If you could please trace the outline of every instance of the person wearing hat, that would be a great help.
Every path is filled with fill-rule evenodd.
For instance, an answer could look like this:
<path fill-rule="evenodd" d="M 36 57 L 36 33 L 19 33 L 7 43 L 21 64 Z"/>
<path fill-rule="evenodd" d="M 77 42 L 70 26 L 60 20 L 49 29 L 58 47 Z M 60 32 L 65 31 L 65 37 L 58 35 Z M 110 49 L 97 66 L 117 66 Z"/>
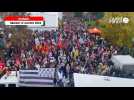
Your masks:
<path fill-rule="evenodd" d="M 102 63 L 99 63 L 97 70 L 97 74 L 100 75 L 101 73 L 101 69 L 103 65 Z"/>

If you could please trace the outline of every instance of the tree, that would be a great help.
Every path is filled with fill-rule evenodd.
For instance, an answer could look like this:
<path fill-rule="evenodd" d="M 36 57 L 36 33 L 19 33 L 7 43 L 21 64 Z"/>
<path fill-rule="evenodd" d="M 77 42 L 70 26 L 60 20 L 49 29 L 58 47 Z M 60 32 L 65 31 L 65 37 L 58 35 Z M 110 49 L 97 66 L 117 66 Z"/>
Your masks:
<path fill-rule="evenodd" d="M 4 38 L 3 34 L 0 33 L 0 49 L 3 49 L 4 47 Z"/>
<path fill-rule="evenodd" d="M 85 20 L 85 24 L 88 26 L 99 26 L 100 20 L 104 15 L 104 12 L 84 12 L 83 17 L 84 15 Z"/>
<path fill-rule="evenodd" d="M 8 42 L 12 44 L 12 46 L 14 46 L 19 48 L 23 48 L 25 43 L 26 45 L 28 42 L 29 39 L 30 41 L 30 33 L 27 33 L 26 30 L 28 31 L 27 28 L 27 26 L 5 26 L 4 24 L 0 24 L 0 28 L 1 26 L 4 30 L 4 38 L 3 39 L 7 42 L 5 42 L 7 46 Z M 6 16 L 29 16 L 30 14 L 31 13 L 23 12 L 0 12 L 0 17 L 4 18 Z M 3 57 L 6 49 L 4 48 L 5 49 L 0 49 L 0 56 Z M 10 39 L 9 40 L 5 40 L 8 38 L 5 38 L 7 33 L 11 33 L 12 35 Z M 3 44 L 1 41 L 0 44 Z M 24 29 L 25 31 L 26 32 L 23 31 Z M 5 44 L 4 47 L 6 47 Z"/>
<path fill-rule="evenodd" d="M 74 17 L 82 17 L 83 15 L 83 13 L 81 12 L 74 12 Z"/>
<path fill-rule="evenodd" d="M 105 12 L 104 16 L 101 20 L 100 23 L 101 21 L 100 25 L 103 32 L 103 34 L 102 34 L 104 38 L 105 38 L 113 44 L 115 45 L 122 46 L 132 47 L 132 40 L 134 37 L 134 27 L 133 29 L 134 23 L 134 13 L 132 12 Z M 120 18 L 118 21 L 119 22 L 121 22 L 121 23 L 109 23 L 109 20 L 113 18 Z M 123 17 L 127 17 L 130 21 L 127 23 L 123 23 L 121 18 L 125 18 Z"/>
<path fill-rule="evenodd" d="M 103 16 L 104 18 L 104 12 L 96 12 L 93 14 L 97 17 L 95 19 L 97 20 L 102 18 Z"/>
<path fill-rule="evenodd" d="M 4 30 L 10 32 L 12 35 L 10 39 L 9 40 L 13 46 L 20 48 L 21 48 L 25 47 L 23 46 L 27 44 L 29 39 L 30 39 L 31 36 L 30 35 L 32 34 L 28 33 L 29 31 L 27 28 L 27 26 L 9 26 L 11 27 L 6 26 L 5 25 Z M 8 15 L 13 16 L 29 16 L 30 14 L 31 13 L 23 12 L 3 12 L 5 13 L 0 13 L 0 15 L 4 16 L 2 17 L 6 16 L 10 16 Z"/>
<path fill-rule="evenodd" d="M 14 33 L 12 35 L 10 40 L 12 44 L 12 46 L 22 49 L 20 48 L 27 48 L 28 46 L 29 41 L 32 39 L 32 31 L 25 29 L 18 31 L 14 31 Z"/>

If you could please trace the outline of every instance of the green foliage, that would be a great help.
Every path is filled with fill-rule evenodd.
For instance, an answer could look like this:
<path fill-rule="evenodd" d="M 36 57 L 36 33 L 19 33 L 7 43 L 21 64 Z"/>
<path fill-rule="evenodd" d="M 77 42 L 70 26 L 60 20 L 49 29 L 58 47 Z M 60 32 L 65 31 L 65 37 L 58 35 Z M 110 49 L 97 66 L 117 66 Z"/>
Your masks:
<path fill-rule="evenodd" d="M 85 24 L 88 26 L 95 26 L 96 25 L 96 21 L 92 20 L 89 20 L 85 21 Z"/>
<path fill-rule="evenodd" d="M 30 32 L 30 31 L 26 29 L 21 29 L 23 30 L 15 31 L 14 31 L 13 35 L 12 35 L 10 40 L 13 46 L 21 48 L 26 48 L 28 46 L 28 42 L 31 38 L 32 40 L 32 32 Z"/>
<path fill-rule="evenodd" d="M 0 49 L 4 49 L 4 44 L 3 40 L 0 40 Z"/>
<path fill-rule="evenodd" d="M 90 18 L 86 19 L 85 20 L 85 24 L 88 26 L 98 26 L 99 28 L 100 23 L 99 25 L 99 21 L 104 15 L 104 13 L 102 12 L 94 12 L 92 13 L 91 12 L 87 13 L 88 17 L 90 14 Z M 92 16 L 95 16 L 93 19 Z"/>
<path fill-rule="evenodd" d="M 101 20 L 100 27 L 101 25 L 101 29 L 103 32 L 103 37 L 110 41 L 111 43 L 115 45 L 122 46 L 132 47 L 133 44 L 132 39 L 133 37 L 134 39 L 134 27 L 133 29 L 134 23 L 134 13 L 132 12 L 106 12 L 104 16 Z M 130 22 L 129 20 L 129 23 L 125 24 L 126 23 L 115 24 L 117 23 L 109 23 L 109 19 L 113 17 L 125 17 L 129 18 Z"/>
<path fill-rule="evenodd" d="M 97 12 L 96 15 L 96 19 L 102 19 L 100 18 L 104 17 L 104 12 Z"/>
<path fill-rule="evenodd" d="M 82 17 L 83 13 L 81 12 L 74 12 L 74 16 L 77 17 Z"/>

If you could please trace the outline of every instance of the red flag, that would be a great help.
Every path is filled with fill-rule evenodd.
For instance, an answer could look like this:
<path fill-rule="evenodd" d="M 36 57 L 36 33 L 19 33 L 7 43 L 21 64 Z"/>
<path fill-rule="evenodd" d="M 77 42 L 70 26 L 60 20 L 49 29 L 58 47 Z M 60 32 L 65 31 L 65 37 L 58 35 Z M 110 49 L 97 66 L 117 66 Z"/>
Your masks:
<path fill-rule="evenodd" d="M 49 48 L 48 45 L 45 45 L 44 50 L 46 52 L 48 52 Z"/>
<path fill-rule="evenodd" d="M 16 65 L 17 67 L 21 64 L 19 58 L 16 58 Z"/>
<path fill-rule="evenodd" d="M 77 42 L 77 47 L 80 48 L 80 43 L 78 39 Z"/>
<path fill-rule="evenodd" d="M 5 66 L 5 64 L 1 62 L 0 63 L 0 70 L 2 70 Z"/>
<path fill-rule="evenodd" d="M 42 53 L 47 53 L 49 50 L 49 48 L 47 44 L 44 44 L 41 49 Z"/>
<path fill-rule="evenodd" d="M 63 48 L 62 39 L 62 34 L 60 32 L 58 42 L 58 45 L 57 43 L 58 48 L 61 48 L 59 49 Z"/>
<path fill-rule="evenodd" d="M 33 62 L 33 61 L 32 57 L 31 57 L 27 59 L 27 63 L 29 66 L 30 68 L 32 64 Z"/>

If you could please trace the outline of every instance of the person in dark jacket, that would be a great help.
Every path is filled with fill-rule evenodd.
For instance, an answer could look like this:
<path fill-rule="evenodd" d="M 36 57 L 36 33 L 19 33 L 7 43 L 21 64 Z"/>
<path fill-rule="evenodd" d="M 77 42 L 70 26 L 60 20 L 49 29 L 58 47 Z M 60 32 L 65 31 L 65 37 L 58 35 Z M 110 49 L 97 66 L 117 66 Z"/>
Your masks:
<path fill-rule="evenodd" d="M 66 68 L 64 64 L 62 65 L 61 66 L 59 70 L 63 73 L 63 77 L 65 77 L 66 79 L 67 75 Z"/>

